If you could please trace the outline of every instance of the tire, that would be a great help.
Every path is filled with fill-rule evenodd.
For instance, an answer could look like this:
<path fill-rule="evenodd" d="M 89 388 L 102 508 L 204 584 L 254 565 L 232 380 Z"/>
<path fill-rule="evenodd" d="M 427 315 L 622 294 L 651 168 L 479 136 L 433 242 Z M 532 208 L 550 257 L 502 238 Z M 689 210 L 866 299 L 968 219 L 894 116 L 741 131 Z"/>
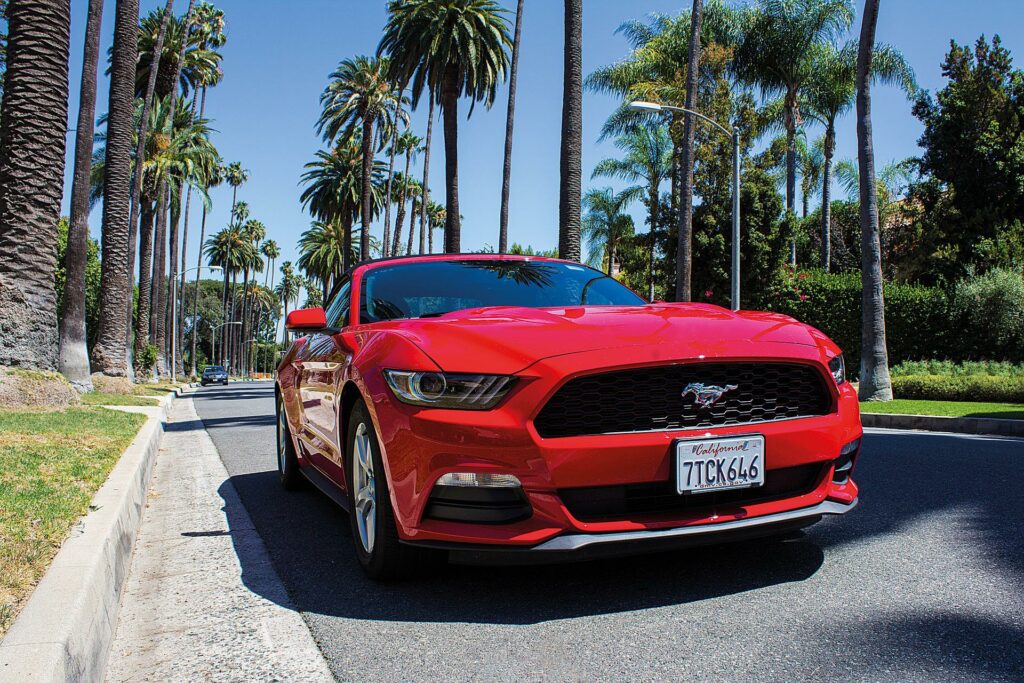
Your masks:
<path fill-rule="evenodd" d="M 296 490 L 302 487 L 304 477 L 301 473 L 294 445 L 290 433 L 283 405 L 279 393 L 276 397 L 276 456 L 280 482 L 285 490 Z"/>
<path fill-rule="evenodd" d="M 401 544 L 399 537 L 389 494 L 387 479 L 375 430 L 365 404 L 360 399 L 353 408 L 346 428 L 348 497 L 350 505 L 350 519 L 354 546 L 358 561 L 368 577 L 375 580 L 385 580 L 411 577 L 441 564 L 446 558 L 446 552 Z M 368 474 L 360 464 L 360 453 L 370 465 Z M 367 507 L 372 508 L 372 514 L 367 514 Z"/>
<path fill-rule="evenodd" d="M 224 380 L 223 382 L 223 386 L 227 386 L 228 384 L 228 380 Z"/>
<path fill-rule="evenodd" d="M 208 384 L 208 382 L 201 382 L 201 386 L 204 387 L 206 387 Z"/>

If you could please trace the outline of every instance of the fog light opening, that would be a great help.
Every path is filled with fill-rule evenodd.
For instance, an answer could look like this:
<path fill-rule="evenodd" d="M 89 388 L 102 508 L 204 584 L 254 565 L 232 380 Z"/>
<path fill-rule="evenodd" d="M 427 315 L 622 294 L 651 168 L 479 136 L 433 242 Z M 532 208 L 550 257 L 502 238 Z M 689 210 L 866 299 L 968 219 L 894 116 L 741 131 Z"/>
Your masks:
<path fill-rule="evenodd" d="M 848 482 L 854 466 L 861 444 L 861 440 L 859 438 L 843 446 L 841 450 L 839 456 L 834 462 L 833 483 L 844 484 Z"/>
<path fill-rule="evenodd" d="M 509 474 L 491 473 L 455 472 L 445 474 L 438 480 L 437 485 L 442 486 L 491 488 L 512 488 L 521 487 L 521 482 L 516 476 Z"/>

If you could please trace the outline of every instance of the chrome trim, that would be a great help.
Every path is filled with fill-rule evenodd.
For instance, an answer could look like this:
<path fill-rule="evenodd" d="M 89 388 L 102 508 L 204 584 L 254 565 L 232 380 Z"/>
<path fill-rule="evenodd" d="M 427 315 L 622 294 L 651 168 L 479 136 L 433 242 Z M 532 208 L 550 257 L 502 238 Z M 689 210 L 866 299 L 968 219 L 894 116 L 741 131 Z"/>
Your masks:
<path fill-rule="evenodd" d="M 531 551 L 545 552 L 552 551 L 572 551 L 595 544 L 627 542 L 703 535 L 792 521 L 824 515 L 839 515 L 847 513 L 858 504 L 860 499 L 856 499 L 848 505 L 826 500 L 814 506 L 790 511 L 732 521 L 659 530 L 646 530 L 597 534 L 571 534 L 559 536 L 532 548 Z"/>

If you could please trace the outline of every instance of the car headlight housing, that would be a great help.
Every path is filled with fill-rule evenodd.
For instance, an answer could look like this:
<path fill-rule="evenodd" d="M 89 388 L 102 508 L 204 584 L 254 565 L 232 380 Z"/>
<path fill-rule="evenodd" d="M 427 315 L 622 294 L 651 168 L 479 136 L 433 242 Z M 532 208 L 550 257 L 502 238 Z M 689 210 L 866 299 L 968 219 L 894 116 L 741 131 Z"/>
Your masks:
<path fill-rule="evenodd" d="M 845 370 L 845 363 L 842 353 L 829 360 L 828 366 L 832 376 L 837 385 L 841 385 L 846 381 Z"/>
<path fill-rule="evenodd" d="M 408 404 L 425 407 L 452 409 L 479 410 L 487 410 L 497 405 L 509 391 L 516 381 L 515 377 L 499 375 L 464 374 L 394 370 L 385 370 L 384 375 L 392 391 L 399 400 Z"/>

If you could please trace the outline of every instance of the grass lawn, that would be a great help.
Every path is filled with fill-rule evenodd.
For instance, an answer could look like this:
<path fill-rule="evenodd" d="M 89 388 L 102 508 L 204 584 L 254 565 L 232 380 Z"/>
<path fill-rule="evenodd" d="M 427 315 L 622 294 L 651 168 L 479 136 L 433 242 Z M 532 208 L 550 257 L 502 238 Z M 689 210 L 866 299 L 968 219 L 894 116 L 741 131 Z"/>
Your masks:
<path fill-rule="evenodd" d="M 922 400 L 899 399 L 889 402 L 875 402 L 861 403 L 861 412 L 866 413 L 907 414 L 958 417 L 995 418 L 1004 419 L 1024 419 L 1024 404 L 1006 403 L 962 402 Z"/>
<path fill-rule="evenodd" d="M 130 395 L 110 393 L 90 392 L 82 395 L 80 398 L 83 405 L 94 406 L 108 405 L 117 406 L 157 406 L 160 396 Z"/>
<path fill-rule="evenodd" d="M 0 411 L 0 638 L 6 632 L 25 599 L 44 572 L 74 523 L 88 511 L 91 498 L 103 483 L 119 457 L 145 421 L 146 416 L 94 408 L 74 408 L 63 412 L 40 413 Z"/>

